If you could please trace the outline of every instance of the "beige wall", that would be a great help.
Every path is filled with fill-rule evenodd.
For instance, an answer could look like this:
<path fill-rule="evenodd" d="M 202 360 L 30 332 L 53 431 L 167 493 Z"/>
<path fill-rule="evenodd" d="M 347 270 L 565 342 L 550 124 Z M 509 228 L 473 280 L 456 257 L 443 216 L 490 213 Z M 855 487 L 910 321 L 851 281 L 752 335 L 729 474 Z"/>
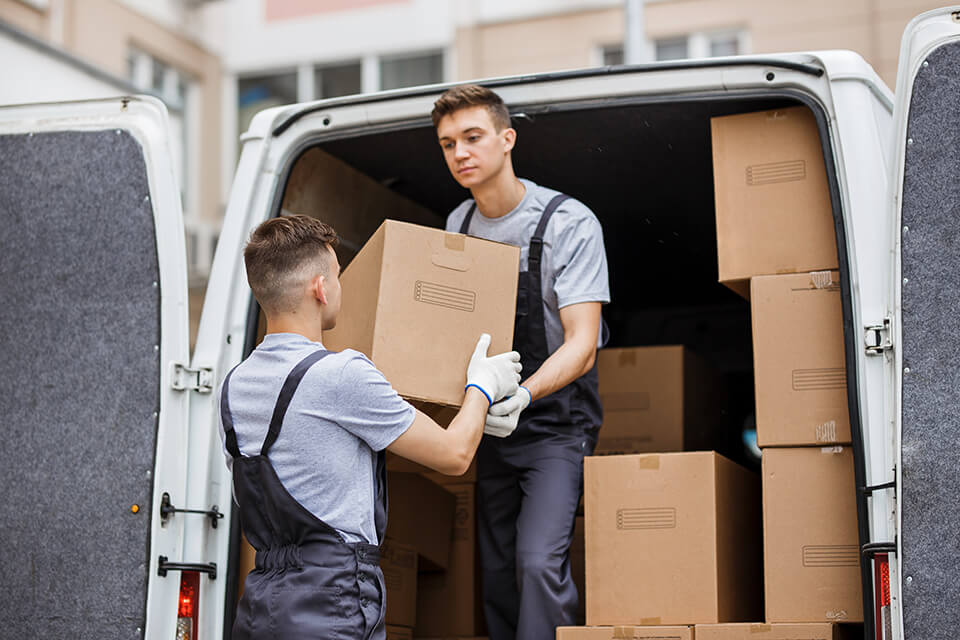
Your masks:
<path fill-rule="evenodd" d="M 748 31 L 751 44 L 751 53 L 767 53 L 802 50 L 835 49 L 850 49 L 859 53 L 869 62 L 890 87 L 894 88 L 901 35 L 909 20 L 917 14 L 948 4 L 946 0 L 807 0 L 801 3 L 781 0 L 672 0 L 647 4 L 646 15 L 649 36 L 654 39 L 693 32 L 743 27 Z"/>
<path fill-rule="evenodd" d="M 858 52 L 873 66 L 890 87 L 894 87 L 901 34 L 909 21 L 916 14 L 948 4 L 947 0 L 806 0 L 802 3 L 785 0 L 669 0 L 647 3 L 645 17 L 648 37 L 652 40 L 695 33 L 744 29 L 747 33 L 751 53 L 770 53 L 801 50 L 848 49 Z M 623 35 L 623 14 L 620 8 L 578 12 L 503 23 L 483 24 L 458 29 L 455 44 L 456 78 L 460 80 L 592 66 L 598 63 L 597 52 L 600 46 L 622 42 Z"/>
<path fill-rule="evenodd" d="M 199 89 L 201 108 L 200 144 L 197 173 L 193 176 L 199 192 L 199 217 L 215 221 L 221 218 L 220 186 L 221 146 L 220 138 L 221 104 L 221 68 L 218 58 L 196 43 L 158 24 L 114 0 L 50 0 L 50 11 L 37 11 L 16 0 L 0 0 L 0 19 L 47 42 L 57 45 L 73 55 L 119 77 L 127 77 L 127 53 L 132 45 L 175 67 L 189 76 Z M 52 17 L 60 9 L 61 15 Z"/>
<path fill-rule="evenodd" d="M 597 52 L 601 46 L 621 43 L 623 38 L 622 11 L 618 9 L 578 12 L 525 20 L 481 25 L 458 29 L 455 48 L 456 64 L 456 78 L 461 80 L 594 66 L 598 63 Z"/>

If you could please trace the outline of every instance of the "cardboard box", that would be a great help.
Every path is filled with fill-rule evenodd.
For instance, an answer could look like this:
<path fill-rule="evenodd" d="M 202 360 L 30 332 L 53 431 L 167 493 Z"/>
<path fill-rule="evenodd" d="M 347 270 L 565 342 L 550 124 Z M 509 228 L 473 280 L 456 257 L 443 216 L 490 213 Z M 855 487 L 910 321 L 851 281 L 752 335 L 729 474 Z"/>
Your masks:
<path fill-rule="evenodd" d="M 324 332 L 325 347 L 336 351 L 352 347 L 368 356 L 402 397 L 443 405 L 458 406 L 462 403 L 466 368 L 481 333 L 491 334 L 490 354 L 512 350 L 519 263 L 519 248 L 427 227 L 386 220 L 341 274 L 343 294 L 341 311 L 336 329 Z"/>
<path fill-rule="evenodd" d="M 852 450 L 848 447 L 826 447 L 822 448 L 773 448 L 762 450 L 766 622 L 862 622 L 863 618 L 855 476 Z"/>
<path fill-rule="evenodd" d="M 731 624 L 705 625 L 697 625 L 695 629 L 696 640 L 838 640 L 842 637 L 838 625 L 826 623 L 788 624 L 735 623 Z"/>
<path fill-rule="evenodd" d="M 412 629 L 401 626 L 391 625 L 386 625 L 386 640 L 413 640 L 413 633 Z"/>
<path fill-rule="evenodd" d="M 609 640 L 632 639 L 657 640 L 694 640 L 694 631 L 690 626 L 596 626 L 594 627 L 558 627 L 556 631 L 556 640 Z"/>
<path fill-rule="evenodd" d="M 708 448 L 710 434 L 721 422 L 724 405 L 723 380 L 700 357 L 681 346 L 655 346 L 609 349 L 598 351 L 599 390 L 604 411 L 604 415 L 595 454 L 610 454 L 681 451 Z"/>
<path fill-rule="evenodd" d="M 754 276 L 832 269 L 838 266 L 834 221 L 819 133 L 813 113 L 805 105 L 783 109 L 711 118 L 711 125 L 717 229 L 719 281 L 726 282 L 744 281 Z"/>
<path fill-rule="evenodd" d="M 586 600 L 585 575 L 586 552 L 585 547 L 585 525 L 583 516 L 577 516 L 575 523 L 574 534 L 569 553 L 569 562 L 573 579 L 578 593 L 578 599 L 577 624 L 581 625 L 585 624 L 585 604 Z"/>
<path fill-rule="evenodd" d="M 585 458 L 586 598 L 586 621 L 588 625 L 681 625 L 758 620 L 761 614 L 761 526 L 759 477 L 712 451 L 653 455 L 597 456 Z"/>
<path fill-rule="evenodd" d="M 385 620 L 387 624 L 414 627 L 416 623 L 417 551 L 413 545 L 403 544 L 387 538 L 381 547 L 381 557 L 380 566 L 383 573 L 386 590 L 386 605 Z"/>
<path fill-rule="evenodd" d="M 456 514 L 451 543 L 450 562 L 446 572 L 419 575 L 417 604 L 418 612 L 416 631 L 418 637 L 446 636 L 451 637 L 475 636 L 486 632 L 483 615 L 481 583 L 476 536 L 476 488 L 474 483 L 448 484 L 444 487 L 456 496 Z"/>
<path fill-rule="evenodd" d="M 444 488 L 417 474 L 396 472 L 388 472 L 389 510 L 386 537 L 415 547 L 419 557 L 418 563 L 420 570 L 444 570 L 449 566 L 451 544 L 456 502 L 455 496 Z"/>
<path fill-rule="evenodd" d="M 755 277 L 751 282 L 751 291 L 757 436 L 759 446 L 789 446 L 849 443 L 851 438 L 847 397 L 841 297 L 838 273 L 826 271 L 792 275 Z"/>

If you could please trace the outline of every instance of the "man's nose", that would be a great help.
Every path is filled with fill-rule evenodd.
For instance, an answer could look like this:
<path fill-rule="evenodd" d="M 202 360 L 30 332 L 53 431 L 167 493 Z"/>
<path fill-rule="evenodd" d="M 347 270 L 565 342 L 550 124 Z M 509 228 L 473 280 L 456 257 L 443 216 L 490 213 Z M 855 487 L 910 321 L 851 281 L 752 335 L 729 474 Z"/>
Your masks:
<path fill-rule="evenodd" d="M 467 149 L 467 145 L 460 142 L 456 142 L 455 145 L 455 158 L 460 159 L 464 159 L 469 156 Z"/>

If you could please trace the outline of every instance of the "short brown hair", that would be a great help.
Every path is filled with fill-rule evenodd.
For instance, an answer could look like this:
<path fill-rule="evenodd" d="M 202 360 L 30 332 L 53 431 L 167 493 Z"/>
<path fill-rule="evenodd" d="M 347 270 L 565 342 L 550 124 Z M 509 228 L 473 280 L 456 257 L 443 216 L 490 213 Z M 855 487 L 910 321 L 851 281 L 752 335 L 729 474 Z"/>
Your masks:
<path fill-rule="evenodd" d="M 244 249 L 244 258 L 248 282 L 255 297 L 265 311 L 278 312 L 288 312 L 293 310 L 299 302 L 295 286 L 304 284 L 304 278 L 312 278 L 318 273 L 328 275 L 330 261 L 326 247 L 336 247 L 339 241 L 337 234 L 333 228 L 315 218 L 302 215 L 290 215 L 270 219 L 260 224 L 252 233 Z"/>
<path fill-rule="evenodd" d="M 498 132 L 511 126 L 509 111 L 499 95 L 487 88 L 474 84 L 466 84 L 453 87 L 444 92 L 435 103 L 431 115 L 435 129 L 442 118 L 462 109 L 478 106 L 486 107 Z"/>

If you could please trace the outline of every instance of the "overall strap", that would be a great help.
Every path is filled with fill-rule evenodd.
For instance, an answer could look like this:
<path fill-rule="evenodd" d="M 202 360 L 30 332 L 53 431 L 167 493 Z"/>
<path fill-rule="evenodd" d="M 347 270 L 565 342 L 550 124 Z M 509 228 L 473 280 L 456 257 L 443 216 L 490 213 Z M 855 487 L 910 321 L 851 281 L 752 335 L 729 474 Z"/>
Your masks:
<path fill-rule="evenodd" d="M 266 455 L 280 434 L 282 423 L 288 407 L 297 388 L 309 368 L 321 359 L 333 352 L 325 350 L 319 350 L 302 359 L 288 375 L 279 394 L 270 423 L 268 432 L 261 449 L 260 455 Z"/>
<path fill-rule="evenodd" d="M 543 239 L 546 227 L 555 210 L 570 197 L 564 194 L 558 194 L 549 201 L 544 210 L 531 240 L 528 255 L 528 271 L 540 273 L 540 261 L 542 253 Z"/>
<path fill-rule="evenodd" d="M 460 232 L 462 234 L 468 234 L 469 226 L 471 222 L 473 214 L 476 209 L 476 202 L 474 201 L 471 205 L 467 212 L 461 225 Z"/>
<path fill-rule="evenodd" d="M 241 453 L 238 446 L 236 434 L 228 401 L 228 391 L 230 378 L 239 364 L 228 372 L 224 379 L 221 390 L 220 407 L 221 420 L 225 431 L 225 445 L 228 452 L 235 459 L 240 457 Z"/>

